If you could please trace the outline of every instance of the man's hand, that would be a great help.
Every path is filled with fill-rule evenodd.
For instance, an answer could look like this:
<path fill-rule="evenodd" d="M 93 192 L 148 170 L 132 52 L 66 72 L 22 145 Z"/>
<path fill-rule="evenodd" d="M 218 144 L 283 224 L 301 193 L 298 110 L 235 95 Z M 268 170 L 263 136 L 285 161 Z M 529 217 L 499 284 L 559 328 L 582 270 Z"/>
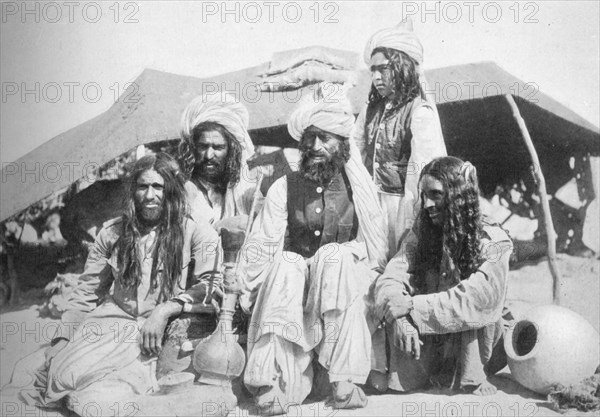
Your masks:
<path fill-rule="evenodd" d="M 412 354 L 417 361 L 420 357 L 420 347 L 422 343 L 419 339 L 418 330 L 404 317 L 394 321 L 394 345 L 398 347 L 402 351 L 408 354 Z"/>
<path fill-rule="evenodd" d="M 400 293 L 387 298 L 382 310 L 381 314 L 382 318 L 385 318 L 388 323 L 393 323 L 397 319 L 401 318 L 409 314 L 413 307 L 412 297 L 406 293 Z"/>
<path fill-rule="evenodd" d="M 147 355 L 158 355 L 162 347 L 162 341 L 165 329 L 169 318 L 177 314 L 181 313 L 182 308 L 180 304 L 172 301 L 168 301 L 164 303 L 157 305 L 142 327 L 140 333 L 140 344 L 143 353 Z"/>

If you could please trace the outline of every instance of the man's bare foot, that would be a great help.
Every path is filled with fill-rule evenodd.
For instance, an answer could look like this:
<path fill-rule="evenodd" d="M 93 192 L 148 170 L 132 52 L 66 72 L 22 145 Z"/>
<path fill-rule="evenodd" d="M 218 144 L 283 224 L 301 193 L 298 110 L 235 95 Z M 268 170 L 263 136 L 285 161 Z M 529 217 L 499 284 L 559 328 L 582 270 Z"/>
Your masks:
<path fill-rule="evenodd" d="M 497 392 L 497 388 L 488 381 L 485 381 L 478 385 L 469 385 L 461 387 L 462 391 L 476 395 L 481 396 L 486 396 L 493 395 Z"/>
<path fill-rule="evenodd" d="M 332 383 L 333 395 L 333 407 L 337 409 L 347 409 L 362 408 L 366 407 L 368 401 L 364 391 L 353 383 L 344 381 L 340 381 Z"/>

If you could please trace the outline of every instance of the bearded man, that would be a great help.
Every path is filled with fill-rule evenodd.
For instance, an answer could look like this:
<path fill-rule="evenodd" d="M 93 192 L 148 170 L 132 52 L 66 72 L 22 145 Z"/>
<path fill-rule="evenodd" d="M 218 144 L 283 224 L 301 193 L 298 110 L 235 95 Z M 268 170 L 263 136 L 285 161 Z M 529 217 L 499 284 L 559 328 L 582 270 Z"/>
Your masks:
<path fill-rule="evenodd" d="M 182 312 L 185 303 L 201 302 L 205 294 L 203 281 L 207 272 L 214 269 L 218 235 L 208 223 L 194 222 L 188 216 L 184 185 L 185 181 L 176 161 L 166 153 L 141 157 L 135 164 L 130 179 L 130 191 L 127 209 L 122 217 L 105 223 L 89 253 L 84 272 L 68 301 L 70 308 L 63 314 L 61 326 L 57 330 L 51 346 L 45 353 L 47 360 L 45 366 L 36 372 L 34 386 L 20 390 L 20 397 L 26 404 L 44 407 L 61 407 L 64 399 L 68 408 L 84 416 L 89 405 L 112 404 L 123 399 L 128 401 L 151 390 L 156 383 L 154 357 L 160 352 L 164 332 L 168 321 Z M 188 285 L 188 265 L 194 260 L 193 282 Z M 108 408 L 102 408 L 103 413 L 111 412 Z"/>
<path fill-rule="evenodd" d="M 256 185 L 256 175 L 248 170 L 247 161 L 254 153 L 254 147 L 247 131 L 249 120 L 247 109 L 230 95 L 223 93 L 204 95 L 196 98 L 188 105 L 183 114 L 181 124 L 181 132 L 183 155 L 190 179 L 185 186 L 194 219 L 203 219 L 212 224 L 228 217 L 248 214 L 252 201 L 253 192 Z"/>
<path fill-rule="evenodd" d="M 370 284 L 385 264 L 386 248 L 385 222 L 381 208 L 377 205 L 377 192 L 360 158 L 360 154 L 349 139 L 354 120 L 351 106 L 340 90 L 339 97 L 324 99 L 322 95 L 301 105 L 291 116 L 288 125 L 289 134 L 298 141 L 302 156 L 300 170 L 278 179 L 269 189 L 264 206 L 253 225 L 245 251 L 242 269 L 247 292 L 242 296 L 242 307 L 253 312 L 248 333 L 248 360 L 244 377 L 245 384 L 255 397 L 257 405 L 265 412 L 282 413 L 292 404 L 300 404 L 310 393 L 313 381 L 313 356 L 327 371 L 333 392 L 334 406 L 338 408 L 357 408 L 366 406 L 365 393 L 356 385 L 365 383 L 370 370 L 371 336 L 365 313 L 365 298 Z"/>

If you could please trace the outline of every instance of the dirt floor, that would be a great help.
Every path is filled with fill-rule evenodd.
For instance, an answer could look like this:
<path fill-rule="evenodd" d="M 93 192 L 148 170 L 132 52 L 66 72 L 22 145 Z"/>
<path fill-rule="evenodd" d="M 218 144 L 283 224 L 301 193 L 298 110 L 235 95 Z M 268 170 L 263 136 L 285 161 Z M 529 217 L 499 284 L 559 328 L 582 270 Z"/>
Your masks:
<path fill-rule="evenodd" d="M 436 390 L 405 394 L 370 395 L 367 408 L 357 410 L 334 410 L 323 401 L 290 408 L 287 414 L 291 416 L 511 416 L 544 416 L 561 415 L 551 409 L 545 398 L 522 387 L 510 376 L 510 369 L 506 368 L 490 380 L 499 390 L 494 396 L 480 397 Z M 56 320 L 39 317 L 38 310 L 42 300 L 39 291 L 32 291 L 21 305 L 3 309 L 0 313 L 1 336 L 0 347 L 0 386 L 9 381 L 12 370 L 16 361 L 48 342 L 56 326 Z M 600 260 L 579 258 L 559 254 L 558 264 L 562 277 L 561 293 L 563 306 L 573 310 L 588 320 L 596 330 L 600 330 Z M 516 318 L 533 306 L 552 303 L 552 281 L 547 261 L 543 259 L 511 270 L 508 298 L 508 304 Z M 2 404 L 1 415 L 45 416 L 50 414 L 26 407 L 15 409 L 12 404 Z M 255 415 L 252 405 L 245 401 L 229 416 L 244 416 Z M 197 415 L 210 415 L 211 410 L 198 410 Z M 565 415 L 583 415 L 578 410 L 571 410 Z M 137 415 L 124 412 L 120 415 Z M 598 412 L 585 415 L 600 415 Z"/>

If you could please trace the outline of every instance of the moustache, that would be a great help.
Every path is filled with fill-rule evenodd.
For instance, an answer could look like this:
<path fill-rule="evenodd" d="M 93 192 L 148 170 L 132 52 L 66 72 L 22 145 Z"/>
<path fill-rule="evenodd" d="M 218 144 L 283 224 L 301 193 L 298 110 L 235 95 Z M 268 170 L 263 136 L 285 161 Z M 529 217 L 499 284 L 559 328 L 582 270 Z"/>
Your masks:
<path fill-rule="evenodd" d="M 223 164 L 216 160 L 202 160 L 204 161 L 200 161 L 198 165 L 202 168 L 208 168 L 206 167 L 217 168 L 221 168 Z"/>
<path fill-rule="evenodd" d="M 311 151 L 310 150 L 305 152 L 305 156 L 308 158 L 316 158 L 318 157 L 325 158 L 329 156 L 329 154 L 325 152 Z"/>

